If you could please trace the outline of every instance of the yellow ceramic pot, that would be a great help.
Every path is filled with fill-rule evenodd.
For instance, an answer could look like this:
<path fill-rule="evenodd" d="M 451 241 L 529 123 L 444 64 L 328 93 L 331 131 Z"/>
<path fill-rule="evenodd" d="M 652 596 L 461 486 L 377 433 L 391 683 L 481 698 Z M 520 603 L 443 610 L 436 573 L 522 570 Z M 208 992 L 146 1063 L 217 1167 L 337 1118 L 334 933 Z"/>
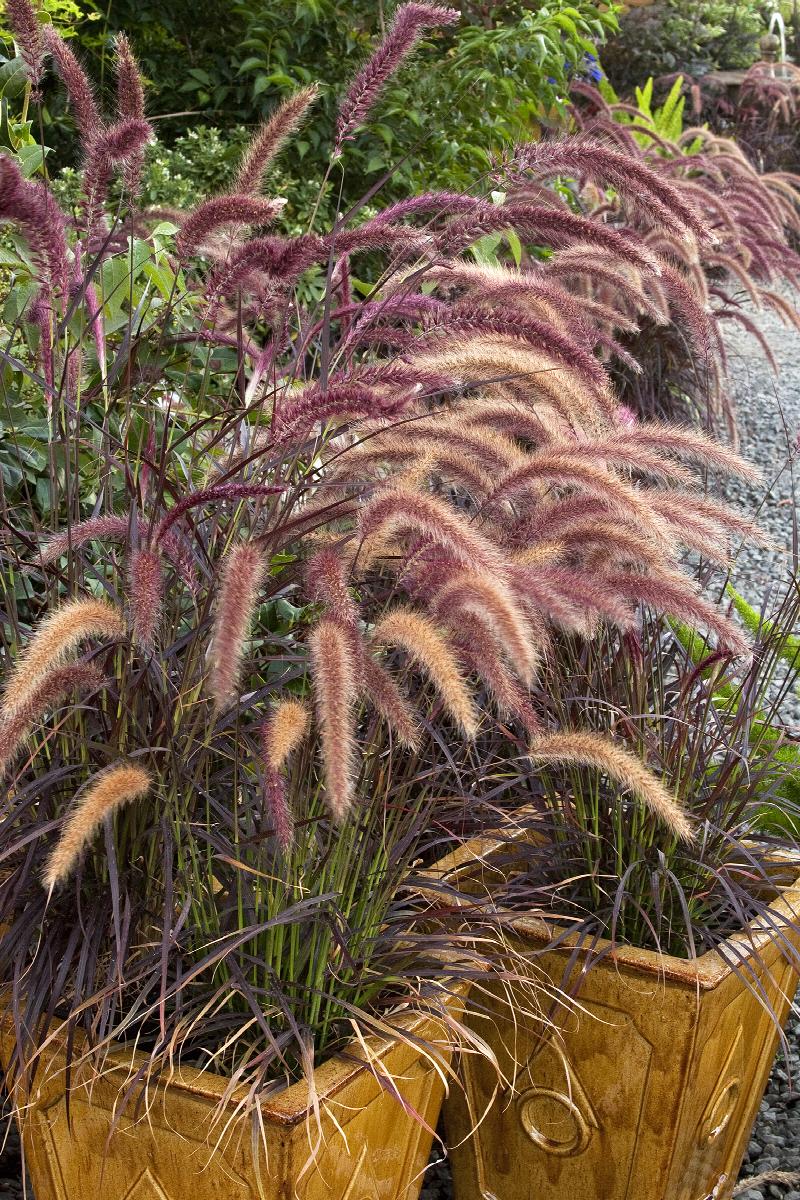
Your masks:
<path fill-rule="evenodd" d="M 229 1083 L 220 1075 L 183 1068 L 145 1094 L 141 1110 L 124 1113 L 112 1133 L 113 1113 L 126 1084 L 146 1058 L 122 1050 L 106 1057 L 99 1072 L 87 1062 L 73 1072 L 68 1121 L 64 1082 L 64 1048 L 56 1041 L 46 1051 L 20 1129 L 36 1200 L 295 1200 L 416 1200 L 443 1097 L 442 1077 L 414 1047 L 399 1041 L 371 1042 L 369 1053 L 400 1090 L 402 1106 L 364 1065 L 366 1050 L 354 1045 L 346 1056 L 334 1057 L 319 1068 L 314 1076 L 319 1109 L 316 1115 L 308 1085 L 300 1082 L 261 1104 L 262 1137 L 254 1137 L 251 1118 L 236 1112 L 243 1093 L 234 1093 L 224 1104 L 223 1119 L 212 1125 L 212 1120 Z M 449 1058 L 449 1039 L 440 1021 L 422 1017 L 410 1022 L 413 1033 L 440 1046 L 443 1060 Z M 0 1038 L 4 1064 L 14 1043 L 7 1025 Z"/>
<path fill-rule="evenodd" d="M 799 979 L 781 939 L 800 952 L 800 937 L 786 923 L 800 921 L 800 881 L 793 881 L 773 900 L 770 921 L 760 920 L 693 962 L 632 948 L 613 952 L 606 941 L 593 949 L 605 956 L 585 971 L 587 955 L 568 941 L 558 949 L 545 949 L 555 929 L 533 919 L 514 920 L 511 947 L 523 953 L 542 951 L 532 962 L 547 982 L 576 996 L 574 1004 L 557 1003 L 545 1012 L 562 1031 L 556 1035 L 541 1023 L 511 1011 L 500 985 L 490 986 L 489 1013 L 475 1025 L 494 1050 L 512 1086 L 493 1100 L 497 1077 L 472 1056 L 462 1062 L 463 1090 L 455 1088 L 445 1107 L 445 1124 L 457 1200 L 726 1200 L 731 1195 L 770 1070 L 778 1039 L 777 1024 L 784 1022 Z M 468 1134 L 488 1109 L 473 1137 Z"/>

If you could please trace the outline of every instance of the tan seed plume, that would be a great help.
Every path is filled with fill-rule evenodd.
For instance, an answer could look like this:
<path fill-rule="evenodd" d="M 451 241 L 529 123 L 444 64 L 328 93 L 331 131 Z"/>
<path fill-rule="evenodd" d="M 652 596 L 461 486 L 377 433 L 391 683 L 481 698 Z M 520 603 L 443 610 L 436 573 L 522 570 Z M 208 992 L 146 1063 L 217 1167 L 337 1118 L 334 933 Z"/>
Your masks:
<path fill-rule="evenodd" d="M 124 637 L 126 633 L 124 618 L 120 611 L 107 601 L 88 599 L 80 599 L 71 601 L 57 609 L 42 622 L 21 656 L 5 687 L 0 717 L 7 719 L 27 703 L 44 677 L 61 665 L 83 640 L 92 637 L 112 639 Z"/>
<path fill-rule="evenodd" d="M 604 772 L 620 787 L 628 790 L 680 839 L 686 842 L 695 840 L 692 828 L 686 814 L 664 785 L 637 757 L 615 744 L 609 737 L 589 732 L 571 731 L 538 737 L 530 748 L 530 756 L 536 762 L 546 764 L 565 764 L 595 768 Z"/>
<path fill-rule="evenodd" d="M 468 738 L 474 737 L 478 727 L 478 718 L 468 686 L 463 676 L 456 658 L 446 639 L 430 619 L 410 609 L 397 607 L 383 617 L 374 628 L 371 638 L 374 644 L 400 647 L 427 673 L 451 716 Z"/>
<path fill-rule="evenodd" d="M 276 705 L 266 723 L 264 738 L 265 757 L 272 768 L 278 770 L 284 766 L 289 757 L 304 741 L 309 731 L 309 711 L 305 704 L 295 699 L 285 699 Z"/>
<path fill-rule="evenodd" d="M 143 768 L 126 763 L 112 767 L 96 775 L 85 792 L 74 804 L 68 816 L 58 842 L 49 859 L 43 875 L 43 884 L 48 893 L 65 882 L 107 817 L 126 804 L 147 794 L 151 786 L 151 777 Z"/>

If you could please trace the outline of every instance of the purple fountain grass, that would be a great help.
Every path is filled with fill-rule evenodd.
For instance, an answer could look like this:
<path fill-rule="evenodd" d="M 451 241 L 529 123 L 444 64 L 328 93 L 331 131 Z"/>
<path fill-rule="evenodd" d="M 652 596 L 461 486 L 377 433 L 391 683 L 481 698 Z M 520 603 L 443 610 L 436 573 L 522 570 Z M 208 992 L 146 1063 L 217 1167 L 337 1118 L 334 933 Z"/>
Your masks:
<path fill-rule="evenodd" d="M 141 73 L 129 42 L 124 34 L 118 34 L 115 42 L 117 86 L 117 108 L 120 120 L 144 121 L 146 117 L 144 87 Z M 139 193 L 141 172 L 144 160 L 143 153 L 140 149 L 129 155 L 125 163 L 124 174 L 125 187 L 130 197 L 137 197 Z"/>
<path fill-rule="evenodd" d="M 334 157 L 340 155 L 346 142 L 351 139 L 359 126 L 363 124 L 389 79 L 413 50 L 425 28 L 454 24 L 460 15 L 457 10 L 432 4 L 410 2 L 402 4 L 397 8 L 391 25 L 381 44 L 353 81 L 340 106 L 333 150 Z"/>
<path fill-rule="evenodd" d="M 18 225 L 41 272 L 41 281 L 48 306 L 67 295 L 67 242 L 64 216 L 44 183 L 25 180 L 16 163 L 6 156 L 0 156 L 0 220 L 13 222 Z"/>
<path fill-rule="evenodd" d="M 703 599 L 692 587 L 687 577 L 676 573 L 659 573 L 651 577 L 619 573 L 610 575 L 607 580 L 608 585 L 636 602 L 648 604 L 657 611 L 666 611 L 708 629 L 717 636 L 722 651 L 744 660 L 750 660 L 752 652 L 748 639 L 734 623 L 722 616 L 717 605 Z"/>
<path fill-rule="evenodd" d="M 283 101 L 269 119 L 265 122 L 251 141 L 240 164 L 232 191 L 236 193 L 254 195 L 260 191 L 265 181 L 266 172 L 283 145 L 296 130 L 319 94 L 318 85 L 311 85 L 300 90 Z"/>
<path fill-rule="evenodd" d="M 171 508 L 158 524 L 153 540 L 156 545 L 164 542 L 174 525 L 193 509 L 226 501 L 263 498 L 281 493 L 284 489 L 279 485 L 268 485 L 231 482 L 212 486 L 188 493 Z"/>
<path fill-rule="evenodd" d="M 240 542 L 227 553 L 222 565 L 210 654 L 210 668 L 209 687 L 217 709 L 222 710 L 236 701 L 245 655 L 246 642 L 249 635 L 260 590 L 268 565 L 264 552 L 254 542 Z"/>
<path fill-rule="evenodd" d="M 42 543 L 39 553 L 42 564 L 47 565 L 55 563 L 71 550 L 78 550 L 91 541 L 122 540 L 127 539 L 130 523 L 128 516 L 117 516 L 109 514 L 96 516 L 69 527 L 63 532 L 50 536 Z"/>
<path fill-rule="evenodd" d="M 362 683 L 361 696 L 374 707 L 387 724 L 389 729 L 397 738 L 403 748 L 412 753 L 419 751 L 421 743 L 421 732 L 418 714 L 406 695 L 401 690 L 392 675 L 369 653 L 364 656 L 360 666 Z"/>
<path fill-rule="evenodd" d="M 204 201 L 193 210 L 182 223 L 179 235 L 176 241 L 176 249 L 181 257 L 188 257 L 197 252 L 210 236 L 226 226 L 264 226 L 270 224 L 280 212 L 283 206 L 281 201 L 272 200 L 244 193 L 228 193 Z"/>
<path fill-rule="evenodd" d="M 342 823 L 353 805 L 356 750 L 354 730 L 354 713 L 358 692 L 357 678 L 353 663 L 351 641 L 339 623 L 324 616 L 312 630 L 309 646 L 311 671 L 313 676 L 320 749 L 326 798 L 335 820 Z"/>
<path fill-rule="evenodd" d="M 135 637 L 145 649 L 152 649 L 155 641 L 162 613 L 164 580 L 162 562 L 159 555 L 148 549 L 135 549 L 130 558 L 128 573 L 128 591 L 132 629 Z"/>
<path fill-rule="evenodd" d="M 435 610 L 441 617 L 447 614 L 449 620 L 460 620 L 462 614 L 469 614 L 489 626 L 494 632 L 510 667 L 529 688 L 533 684 L 539 660 L 538 651 L 531 638 L 531 631 L 512 591 L 500 581 L 472 572 L 458 572 L 450 577 L 436 593 L 434 598 Z"/>
<path fill-rule="evenodd" d="M 615 783 L 631 792 L 667 826 L 677 838 L 689 842 L 695 837 L 690 820 L 663 784 L 633 755 L 607 738 L 581 731 L 568 731 L 535 738 L 530 753 L 536 763 L 565 763 L 596 767 L 605 772 Z"/>
<path fill-rule="evenodd" d="M 88 696 L 101 690 L 106 682 L 101 672 L 90 663 L 77 662 L 55 667 L 41 677 L 33 689 L 28 692 L 24 699 L 5 715 L 0 715 L 0 781 L 8 772 L 15 757 L 37 724 L 51 708 L 57 707 L 69 695 Z"/>
<path fill-rule="evenodd" d="M 310 726 L 309 713 L 305 704 L 292 698 L 278 702 L 261 728 L 261 744 L 265 770 L 265 803 L 275 834 L 285 854 L 291 849 L 294 839 L 294 822 L 287 794 L 283 772 L 290 757 L 307 738 Z"/>
<path fill-rule="evenodd" d="M 8 678 L 4 689 L 0 720 L 12 717 L 26 705 L 40 684 L 87 638 L 122 639 L 127 631 L 121 614 L 110 602 L 90 599 L 71 600 L 57 608 L 40 624 Z"/>
<path fill-rule="evenodd" d="M 93 87 L 86 72 L 73 52 L 64 40 L 53 27 L 48 25 L 43 28 L 43 38 L 48 53 L 53 57 L 56 68 L 65 86 L 71 110 L 80 134 L 84 153 L 88 152 L 105 128 L 96 100 Z"/>
<path fill-rule="evenodd" d="M 650 224 L 670 230 L 681 238 L 692 235 L 702 242 L 708 240 L 708 230 L 699 212 L 678 188 L 644 164 L 596 139 L 581 136 L 550 141 L 531 142 L 517 148 L 507 168 L 508 173 L 525 172 L 540 178 L 564 174 L 573 174 L 601 185 L 613 187 L 645 216 Z"/>
<path fill-rule="evenodd" d="M 800 263 L 787 235 L 798 226 L 797 192 L 786 178 L 776 185 L 768 174 L 761 178 L 735 143 L 703 129 L 687 129 L 676 143 L 649 135 L 646 143 L 637 141 L 630 117 L 624 105 L 608 104 L 596 90 L 580 84 L 575 91 L 589 102 L 587 109 L 574 105 L 574 118 L 582 131 L 577 141 L 609 139 L 616 164 L 630 163 L 628 177 L 608 178 L 619 195 L 598 199 L 586 188 L 583 195 L 590 213 L 621 231 L 626 227 L 638 231 L 662 256 L 665 268 L 657 286 L 650 279 L 645 286 L 654 300 L 660 292 L 668 304 L 675 331 L 654 332 L 646 324 L 639 336 L 626 337 L 608 347 L 632 400 L 646 412 L 679 398 L 714 422 L 723 417 L 733 441 L 736 436 L 736 421 L 725 390 L 725 352 L 720 330 L 722 319 L 739 319 L 739 308 L 730 288 L 739 285 L 756 305 L 767 304 L 778 280 L 793 284 L 800 276 Z M 696 211 L 711 237 L 688 242 L 671 222 L 654 222 L 636 203 L 621 205 L 643 169 Z M 686 337 L 701 354 L 687 370 Z M 546 152 L 535 147 L 525 153 L 546 168 Z M 592 169 L 582 175 L 577 162 L 574 173 L 578 179 L 593 177 Z M 633 379 L 637 359 L 639 379 Z"/>
<path fill-rule="evenodd" d="M 64 884 L 106 819 L 125 805 L 145 796 L 151 790 L 152 780 L 147 771 L 138 765 L 117 764 L 93 778 L 87 789 L 75 802 L 45 868 L 42 880 L 45 890 L 51 894 L 56 887 Z"/>
<path fill-rule="evenodd" d="M 23 60 L 31 87 L 31 97 L 36 101 L 39 97 L 39 89 L 44 71 L 45 49 L 42 34 L 42 26 L 38 19 L 37 13 L 30 0 L 6 0 L 5 9 L 9 23 Z"/>
<path fill-rule="evenodd" d="M 110 182 L 117 168 L 137 170 L 140 164 L 143 149 L 152 135 L 152 126 L 143 118 L 124 118 L 115 124 L 97 133 L 87 148 L 86 152 L 82 185 L 85 198 L 85 220 L 87 237 L 91 239 L 98 229 L 104 227 L 103 212 Z"/>
<path fill-rule="evenodd" d="M 431 619 L 416 611 L 398 606 L 388 611 L 375 626 L 371 634 L 371 641 L 376 646 L 389 646 L 402 649 L 414 664 L 428 675 L 450 716 L 467 739 L 474 738 L 477 732 L 479 719 L 467 682 L 449 643 Z"/>
<path fill-rule="evenodd" d="M 384 536 L 399 531 L 409 531 L 428 540 L 466 567 L 493 572 L 501 568 L 502 561 L 495 546 L 475 529 L 461 519 L 450 505 L 436 497 L 400 487 L 389 487 L 382 490 L 366 504 L 360 514 L 359 531 L 364 542 L 379 533 Z"/>
<path fill-rule="evenodd" d="M 694 161 L 690 181 L 644 161 L 634 138 L 592 153 L 582 174 L 571 142 L 532 149 L 517 191 L 499 205 L 481 196 L 425 193 L 371 215 L 374 195 L 322 231 L 293 236 L 264 232 L 277 203 L 261 193 L 271 161 L 313 101 L 312 89 L 291 97 L 255 135 L 230 191 L 170 217 L 179 230 L 175 254 L 151 241 L 181 296 L 130 289 L 123 324 L 108 320 L 107 269 L 130 257 L 129 235 L 145 246 L 164 213 L 130 212 L 105 246 L 84 233 L 104 227 L 113 174 L 135 169 L 148 133 L 139 71 L 125 41 L 118 46 L 117 114 L 105 125 L 74 55 L 57 52 L 83 141 L 85 204 L 59 257 L 42 242 L 40 194 L 2 167 L 0 208 L 34 240 L 41 326 L 60 335 L 48 374 L 73 463 L 102 443 L 91 497 L 62 487 L 58 523 L 31 517 L 30 530 L 0 547 L 11 580 L 30 570 L 32 587 L 6 604 L 18 657 L 0 730 L 15 775 L 4 842 L 25 895 L 45 905 L 38 879 L 67 880 L 108 814 L 120 810 L 71 888 L 53 888 L 42 923 L 50 954 L 20 959 L 36 1021 L 59 967 L 73 979 L 82 949 L 97 957 L 63 1007 L 89 1035 L 117 1027 L 99 997 L 113 967 L 145 981 L 135 1013 L 123 991 L 113 1001 L 132 1033 L 162 1027 L 164 1045 L 210 1055 L 254 1094 L 296 1071 L 299 1042 L 290 1023 L 316 1034 L 325 1011 L 327 1054 L 353 1015 L 353 996 L 364 987 L 378 1006 L 398 977 L 397 946 L 375 966 L 374 946 L 396 936 L 397 911 L 377 904 L 384 858 L 397 870 L 384 891 L 395 893 L 416 855 L 425 804 L 456 789 L 477 813 L 485 790 L 484 747 L 501 738 L 503 775 L 513 772 L 552 725 L 546 681 L 567 639 L 635 638 L 655 606 L 702 630 L 724 656 L 747 651 L 739 628 L 696 590 L 681 563 L 686 548 L 722 562 L 750 524 L 704 495 L 704 473 L 752 474 L 733 452 L 685 426 L 642 421 L 613 384 L 638 339 L 701 323 L 691 307 L 728 305 L 713 293 L 729 256 L 749 279 L 779 273 L 778 250 L 789 195 L 759 206 L 750 170 L 708 149 L 709 169 Z M 348 95 L 339 129 L 341 151 L 421 28 L 445 9 L 404 5 L 384 45 Z M 513 228 L 528 244 L 520 269 L 469 262 L 470 238 Z M 148 798 L 122 813 L 132 789 L 98 791 L 97 770 L 143 757 L 154 780 Z M 73 691 L 78 700 L 45 731 L 47 765 L 17 753 L 36 723 Z M 370 864 L 369 953 L 354 946 L 360 932 L 342 899 L 363 888 L 364 864 Z M 601 193 L 591 180 L 621 170 L 626 153 L 644 164 L 627 181 L 641 202 Z M 587 215 L 578 215 L 539 180 L 574 167 Z M 278 1050 L 242 1034 L 267 997 Z M 48 838 L 28 837 L 36 820 L 54 830 L 67 818 L 57 864 Z M 92 659 L 115 667 L 102 705 L 90 702 L 102 682 Z M 679 235 L 709 225 L 719 242 L 711 250 Z M 682 201 L 659 231 L 651 224 L 674 192 Z M 70 293 L 44 287 L 71 260 Z M 38 621 L 62 594 L 87 596 Z M 65 813 L 65 779 L 85 795 Z M 102 585 L 126 611 L 90 598 Z M 662 803 L 668 837 L 675 814 Z M 97 440 L 97 409 L 109 414 Z M 163 903 L 164 938 L 153 917 Z M 360 875 L 335 874 L 348 861 Z"/>

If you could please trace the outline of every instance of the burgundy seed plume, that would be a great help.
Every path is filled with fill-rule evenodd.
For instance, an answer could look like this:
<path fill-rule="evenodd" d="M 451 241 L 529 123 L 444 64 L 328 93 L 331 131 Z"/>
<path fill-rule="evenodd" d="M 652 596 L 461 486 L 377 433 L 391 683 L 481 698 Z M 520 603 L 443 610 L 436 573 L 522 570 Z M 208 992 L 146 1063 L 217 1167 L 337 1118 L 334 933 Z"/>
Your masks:
<path fill-rule="evenodd" d="M 361 516 L 360 529 L 363 537 L 368 538 L 377 533 L 384 535 L 399 531 L 409 531 L 434 543 L 458 562 L 473 569 L 496 572 L 502 569 L 502 561 L 494 545 L 457 514 L 450 505 L 436 497 L 396 487 L 381 490 L 364 508 Z"/>
<path fill-rule="evenodd" d="M 269 224 L 281 210 L 282 202 L 244 194 L 228 194 L 215 197 L 205 201 L 192 211 L 183 224 L 176 242 L 178 253 L 184 257 L 195 253 L 207 238 L 224 226 L 235 225 L 261 226 Z"/>
<path fill-rule="evenodd" d="M 326 607 L 326 615 L 347 628 L 356 628 L 358 620 L 358 611 L 348 588 L 343 560 L 334 548 L 327 547 L 314 554 L 307 564 L 305 569 L 307 594 L 315 601 L 324 603 Z"/>
<path fill-rule="evenodd" d="M 420 724 L 417 712 L 387 670 L 370 654 L 366 654 L 361 664 L 362 685 L 361 694 L 366 701 L 371 704 L 385 721 L 403 746 L 411 752 L 419 750 L 420 736 Z"/>
<path fill-rule="evenodd" d="M 105 128 L 97 106 L 92 86 L 86 73 L 77 58 L 61 36 L 55 30 L 52 26 L 46 26 L 43 33 L 44 42 L 55 61 L 56 68 L 66 88 L 72 112 L 80 133 L 84 152 L 87 152 Z"/>
<path fill-rule="evenodd" d="M 175 522 L 193 508 L 216 501 L 233 500 L 262 497 L 282 492 L 283 488 L 277 485 L 222 484 L 213 486 L 190 493 L 175 505 L 162 520 L 157 529 L 154 541 L 158 544 L 162 541 Z"/>
<path fill-rule="evenodd" d="M 320 738 L 320 748 L 327 798 L 334 819 L 340 823 L 345 819 L 353 803 L 353 780 L 355 769 L 354 707 L 357 695 L 357 684 L 350 640 L 339 624 L 323 617 L 312 631 L 310 641 L 311 670 L 314 683 L 317 721 Z"/>
<path fill-rule="evenodd" d="M 583 179 L 588 178 L 601 185 L 609 185 L 637 205 L 653 225 L 672 230 L 681 238 L 691 233 L 702 242 L 709 240 L 709 233 L 697 210 L 686 198 L 680 188 L 634 157 L 595 139 L 578 137 L 547 141 L 532 142 L 517 148 L 512 166 L 522 171 L 529 171 L 539 178 L 570 172 Z"/>
<path fill-rule="evenodd" d="M 89 541 L 106 539 L 119 540 L 126 540 L 129 529 L 129 518 L 120 516 L 108 515 L 88 519 L 73 526 L 68 530 L 49 537 L 40 547 L 40 561 L 45 565 L 52 564 L 71 550 L 79 549 Z"/>
<path fill-rule="evenodd" d="M 123 33 L 116 37 L 117 106 L 120 120 L 127 119 L 141 121 L 145 120 L 145 102 L 142 76 L 128 40 Z M 129 196 L 138 196 L 141 171 L 145 159 L 141 149 L 132 154 L 126 164 L 124 172 L 124 183 Z"/>
<path fill-rule="evenodd" d="M 210 689 L 217 709 L 222 709 L 234 702 L 237 697 L 245 647 L 256 608 L 258 593 L 266 571 L 267 564 L 264 554 L 253 542 L 236 544 L 224 559 L 210 651 Z"/>
<path fill-rule="evenodd" d="M 43 76 L 44 46 L 42 35 L 42 27 L 38 19 L 37 14 L 30 0 L 6 0 L 6 14 L 21 56 L 25 64 L 32 91 L 32 98 L 39 99 L 39 85 Z"/>
<path fill-rule="evenodd" d="M 262 126 L 250 143 L 237 173 L 233 191 L 242 194 L 256 194 L 263 184 L 266 170 L 289 136 L 297 129 L 307 110 L 317 97 L 319 89 L 316 84 L 302 89 L 282 102 L 273 114 Z"/>
<path fill-rule="evenodd" d="M 49 291 L 43 299 L 48 310 L 58 296 L 67 293 L 67 241 L 63 215 L 44 183 L 24 180 L 16 162 L 0 154 L 0 221 L 10 221 L 17 224 L 41 273 L 41 282 Z"/>
<path fill-rule="evenodd" d="M 380 46 L 354 79 L 340 107 L 333 156 L 340 154 L 345 141 L 350 139 L 358 126 L 362 124 L 388 80 L 414 48 L 426 27 L 449 25 L 458 20 L 460 13 L 456 10 L 430 4 L 406 3 L 397 8 L 391 27 Z"/>
<path fill-rule="evenodd" d="M 140 71 L 127 37 L 123 34 L 118 34 L 116 40 L 116 59 L 118 115 L 120 119 L 143 119 L 145 115 L 144 88 Z"/>
<path fill-rule="evenodd" d="M 125 169 L 140 165 L 143 149 L 152 134 L 152 126 L 143 118 L 126 118 L 98 134 L 87 150 L 83 176 L 83 190 L 85 195 L 86 221 L 87 230 L 90 234 L 96 230 L 102 219 L 102 211 L 106 198 L 109 184 L 117 167 L 121 165 Z"/>
<path fill-rule="evenodd" d="M 139 643 L 147 649 L 152 649 L 162 612 L 163 596 L 163 576 L 162 565 L 159 555 L 148 549 L 140 549 L 133 552 L 130 560 L 128 577 L 129 587 L 129 605 L 134 635 Z"/>
<path fill-rule="evenodd" d="M 17 752 L 29 736 L 35 724 L 51 709 L 59 704 L 65 696 L 75 693 L 83 694 L 99 691 L 104 685 L 104 677 L 93 665 L 84 663 L 73 663 L 55 669 L 45 676 L 12 714 L 0 722 L 0 781 L 4 777 Z"/>

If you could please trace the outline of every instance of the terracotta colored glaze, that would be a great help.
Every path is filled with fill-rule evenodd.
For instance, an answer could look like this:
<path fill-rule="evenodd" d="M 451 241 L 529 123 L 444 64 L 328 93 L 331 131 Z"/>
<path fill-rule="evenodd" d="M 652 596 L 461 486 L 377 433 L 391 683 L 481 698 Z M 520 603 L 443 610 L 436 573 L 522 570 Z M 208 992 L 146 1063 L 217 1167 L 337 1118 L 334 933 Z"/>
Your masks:
<path fill-rule="evenodd" d="M 512 1085 L 492 1101 L 497 1076 L 479 1059 L 466 1055 L 461 1065 L 464 1089 L 453 1089 L 444 1109 L 457 1200 L 712 1200 L 730 1198 L 772 1064 L 778 1037 L 776 1026 L 762 1002 L 765 998 L 783 1024 L 799 979 L 773 932 L 756 923 L 694 962 L 636 949 L 620 950 L 583 972 L 586 952 L 573 954 L 574 938 L 558 949 L 543 950 L 554 930 L 538 920 L 514 920 L 511 948 L 529 956 L 530 968 L 541 980 L 574 992 L 582 974 L 574 1005 L 539 1000 L 543 1011 L 562 1031 L 556 1035 L 542 1022 L 513 1011 L 500 985 L 490 985 L 487 1018 L 470 1021 L 488 1041 Z M 800 880 L 785 889 L 770 910 L 777 924 L 800 917 Z M 746 971 L 742 959 L 755 971 L 751 989 L 742 979 Z M 788 928 L 784 934 L 797 953 L 800 938 Z M 491 852 L 491 842 L 478 847 L 478 859 Z M 473 1138 L 468 1134 L 489 1109 Z"/>
<path fill-rule="evenodd" d="M 33 1095 L 20 1128 L 36 1200 L 295 1200 L 417 1200 L 443 1095 L 442 1079 L 416 1049 L 399 1042 L 372 1042 L 371 1050 L 395 1081 L 406 1105 L 419 1114 L 419 1121 L 390 1095 L 362 1065 L 365 1053 L 354 1045 L 348 1057 L 331 1058 L 314 1075 L 321 1112 L 317 1122 L 306 1083 L 298 1083 L 262 1104 L 263 1140 L 253 1139 L 251 1119 L 235 1112 L 239 1091 L 226 1103 L 222 1121 L 212 1128 L 212 1116 L 228 1085 L 225 1077 L 183 1067 L 167 1085 L 155 1085 L 147 1095 L 146 1112 L 128 1111 L 111 1134 L 112 1112 L 126 1083 L 145 1057 L 120 1051 L 104 1059 L 101 1074 L 85 1063 L 74 1072 L 68 1124 L 64 1090 L 64 1050 L 56 1041 L 35 1081 Z M 441 1046 L 442 1059 L 449 1059 L 449 1039 L 433 1018 L 413 1021 L 414 1033 Z M 13 1045 L 7 1024 L 0 1041 L 4 1064 Z"/>

